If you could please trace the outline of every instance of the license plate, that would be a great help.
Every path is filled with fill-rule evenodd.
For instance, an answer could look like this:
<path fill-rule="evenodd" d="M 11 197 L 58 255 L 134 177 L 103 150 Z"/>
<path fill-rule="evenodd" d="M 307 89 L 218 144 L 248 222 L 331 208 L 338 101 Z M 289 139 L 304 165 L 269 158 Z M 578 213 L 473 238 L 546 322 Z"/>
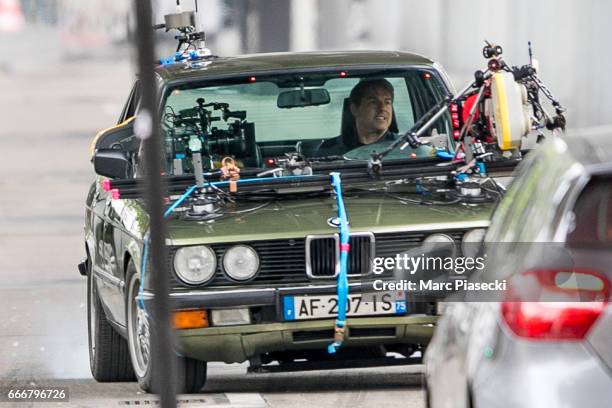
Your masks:
<path fill-rule="evenodd" d="M 386 292 L 367 293 L 367 295 L 359 294 L 349 294 L 347 302 L 347 316 L 388 315 L 399 315 L 406 314 L 405 291 L 390 291 Z M 337 295 L 307 295 L 305 296 L 283 296 L 283 313 L 285 321 L 337 317 L 338 309 Z"/>

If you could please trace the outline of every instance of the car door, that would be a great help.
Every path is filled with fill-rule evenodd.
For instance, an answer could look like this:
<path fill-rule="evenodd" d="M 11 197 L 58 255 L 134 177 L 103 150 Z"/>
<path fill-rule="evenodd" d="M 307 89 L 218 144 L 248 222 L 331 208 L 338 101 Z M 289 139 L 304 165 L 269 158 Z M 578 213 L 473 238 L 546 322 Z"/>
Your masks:
<path fill-rule="evenodd" d="M 108 317 L 117 323 L 124 325 L 125 317 L 123 292 L 124 288 L 123 241 L 127 228 L 122 217 L 125 207 L 124 200 L 114 200 L 109 192 L 102 192 L 96 197 L 95 213 L 96 220 L 94 224 L 96 240 L 97 240 L 94 268 L 98 278 L 98 292 Z M 116 126 L 99 133 L 93 143 L 94 148 L 116 148 L 124 150 L 129 154 L 135 154 L 138 146 L 131 146 L 138 142 L 134 135 L 133 128 L 133 118 L 139 101 L 138 82 L 132 89 Z"/>
<path fill-rule="evenodd" d="M 110 194 L 107 194 L 104 203 L 104 213 L 101 240 L 101 255 L 105 276 L 103 287 L 100 292 L 103 292 L 104 302 L 111 317 L 115 322 L 119 323 L 123 322 L 124 309 L 123 292 L 125 283 L 123 279 L 123 265 L 121 264 L 122 254 L 121 254 L 123 235 L 124 230 L 121 219 L 124 208 L 123 200 L 113 200 Z"/>

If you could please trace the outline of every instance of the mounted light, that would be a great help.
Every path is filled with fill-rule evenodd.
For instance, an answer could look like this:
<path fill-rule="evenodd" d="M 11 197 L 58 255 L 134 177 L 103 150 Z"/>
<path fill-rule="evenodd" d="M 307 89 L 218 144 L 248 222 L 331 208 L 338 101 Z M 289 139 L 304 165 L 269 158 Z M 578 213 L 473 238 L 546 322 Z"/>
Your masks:
<path fill-rule="evenodd" d="M 459 106 L 455 103 L 451 103 L 449 107 L 449 108 L 451 114 L 451 118 L 453 130 L 453 139 L 458 140 L 460 136 L 460 127 L 461 125 L 459 111 Z"/>
<path fill-rule="evenodd" d="M 223 257 L 223 267 L 228 276 L 237 281 L 245 281 L 251 279 L 257 272 L 259 268 L 259 258 L 256 251 L 252 247 L 244 245 L 237 245 L 227 249 Z"/>
<path fill-rule="evenodd" d="M 184 282 L 188 284 L 197 285 L 201 284 L 209 280 L 213 277 L 216 267 L 216 257 L 214 251 L 210 248 L 206 246 L 190 246 L 184 247 L 177 250 L 174 256 L 174 268 L 178 277 Z"/>
<path fill-rule="evenodd" d="M 491 71 L 495 72 L 500 70 L 502 66 L 501 65 L 500 61 L 499 61 L 496 59 L 490 59 L 488 63 L 488 69 Z"/>

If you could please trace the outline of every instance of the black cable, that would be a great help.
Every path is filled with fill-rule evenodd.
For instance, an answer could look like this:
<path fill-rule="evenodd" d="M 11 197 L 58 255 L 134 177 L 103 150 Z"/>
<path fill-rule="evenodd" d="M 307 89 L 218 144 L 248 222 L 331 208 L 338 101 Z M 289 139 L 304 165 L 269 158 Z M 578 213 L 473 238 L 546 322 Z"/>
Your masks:
<path fill-rule="evenodd" d="M 384 194 L 399 200 L 405 202 L 423 205 L 434 205 L 438 206 L 447 205 L 453 205 L 462 201 L 461 197 L 454 200 L 448 201 L 442 201 L 422 200 L 418 200 L 410 198 L 404 197 L 390 193 Z"/>

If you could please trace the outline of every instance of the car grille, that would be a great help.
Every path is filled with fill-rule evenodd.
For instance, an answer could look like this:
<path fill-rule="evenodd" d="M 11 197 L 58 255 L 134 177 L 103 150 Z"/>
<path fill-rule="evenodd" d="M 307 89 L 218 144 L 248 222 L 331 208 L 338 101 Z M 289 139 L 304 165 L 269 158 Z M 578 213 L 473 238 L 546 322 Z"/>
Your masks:
<path fill-rule="evenodd" d="M 308 247 L 310 250 L 307 256 L 308 261 L 310 266 L 309 271 L 313 277 L 333 277 L 338 269 L 336 269 L 338 256 L 336 251 L 337 241 L 334 237 L 322 237 L 320 238 L 315 238 L 308 242 Z"/>
<path fill-rule="evenodd" d="M 252 246 L 258 253 L 260 260 L 260 268 L 255 278 L 250 281 L 241 283 L 241 285 L 255 284 L 270 285 L 279 285 L 312 282 L 306 273 L 306 251 L 304 238 L 290 239 L 239 242 L 242 244 Z M 374 234 L 374 243 L 368 235 L 355 235 L 351 237 L 351 248 L 349 260 L 349 274 L 356 275 L 369 270 L 371 245 L 375 247 L 375 257 L 390 257 L 419 245 L 432 232 L 394 232 Z M 315 279 L 332 279 L 335 273 L 336 245 L 334 236 L 326 236 L 311 241 L 310 262 L 312 266 L 312 273 Z M 226 275 L 222 269 L 222 258 L 226 250 L 238 243 L 210 244 L 217 256 L 217 268 L 214 279 L 203 286 L 211 287 L 230 286 L 239 284 Z M 465 231 L 435 231 L 448 235 L 459 243 Z M 173 271 L 173 254 L 179 248 L 170 248 L 170 255 L 168 261 L 168 268 Z M 185 288 L 173 272 L 173 288 Z M 360 279 L 355 276 L 351 279 Z"/>
<path fill-rule="evenodd" d="M 314 279 L 321 278 L 330 278 L 335 276 L 337 271 L 336 267 L 339 259 L 339 254 L 337 250 L 337 246 L 338 238 L 331 236 L 313 236 L 306 238 L 306 260 L 307 258 L 306 270 L 307 276 Z M 364 275 L 370 272 L 374 236 L 371 234 L 352 234 L 349 241 L 350 248 L 348 260 L 348 275 Z"/>

